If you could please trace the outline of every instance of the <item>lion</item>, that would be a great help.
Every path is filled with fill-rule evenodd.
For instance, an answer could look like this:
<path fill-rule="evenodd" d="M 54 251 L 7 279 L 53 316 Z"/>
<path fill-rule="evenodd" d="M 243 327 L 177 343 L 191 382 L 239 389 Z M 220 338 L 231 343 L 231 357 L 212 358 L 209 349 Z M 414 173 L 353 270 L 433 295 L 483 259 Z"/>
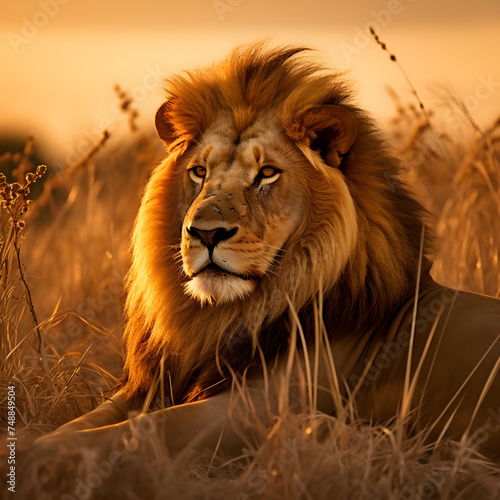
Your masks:
<path fill-rule="evenodd" d="M 328 413 L 340 410 L 339 400 L 353 398 L 359 417 L 380 422 L 402 414 L 417 428 L 427 429 L 430 436 L 476 437 L 477 449 L 496 457 L 500 451 L 500 381 L 498 375 L 500 352 L 500 300 L 437 285 L 430 276 L 434 239 L 427 213 L 400 178 L 400 163 L 367 113 L 354 104 L 352 88 L 342 73 L 325 68 L 305 47 L 270 48 L 261 42 L 234 50 L 222 63 L 171 77 L 166 83 L 167 100 L 156 113 L 156 129 L 167 150 L 167 158 L 156 167 L 145 190 L 132 237 L 132 261 L 127 281 L 124 372 L 118 392 L 97 409 L 60 428 L 46 443 L 65 439 L 82 446 L 98 448 L 124 436 L 132 423 L 156 415 L 169 453 L 181 452 L 196 434 L 197 445 L 238 455 L 243 443 L 236 416 L 228 420 L 235 377 L 244 376 L 256 407 L 278 411 L 278 395 L 263 372 L 287 375 L 291 387 L 303 380 L 289 365 L 289 352 L 306 345 L 305 370 L 308 383 L 314 378 L 315 410 Z M 289 403 L 300 411 L 298 390 Z M 150 413 L 136 414 L 148 406 Z"/>

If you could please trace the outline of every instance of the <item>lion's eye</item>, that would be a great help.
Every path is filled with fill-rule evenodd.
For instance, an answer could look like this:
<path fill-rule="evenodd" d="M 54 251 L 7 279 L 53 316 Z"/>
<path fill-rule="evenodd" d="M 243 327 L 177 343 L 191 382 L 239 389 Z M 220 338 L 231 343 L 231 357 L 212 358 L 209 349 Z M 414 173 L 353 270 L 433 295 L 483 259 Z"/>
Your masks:
<path fill-rule="evenodd" d="M 259 174 L 262 178 L 268 178 L 272 177 L 279 172 L 278 171 L 278 170 L 273 167 L 269 166 L 265 166 L 260 169 Z"/>
<path fill-rule="evenodd" d="M 261 168 L 257 177 L 260 181 L 260 185 L 269 184 L 277 180 L 280 175 L 281 171 L 274 167 L 270 166 L 265 166 Z"/>
<path fill-rule="evenodd" d="M 202 166 L 196 166 L 190 169 L 189 168 L 189 173 L 192 180 L 197 183 L 201 183 L 205 177 L 207 172 L 206 168 Z"/>

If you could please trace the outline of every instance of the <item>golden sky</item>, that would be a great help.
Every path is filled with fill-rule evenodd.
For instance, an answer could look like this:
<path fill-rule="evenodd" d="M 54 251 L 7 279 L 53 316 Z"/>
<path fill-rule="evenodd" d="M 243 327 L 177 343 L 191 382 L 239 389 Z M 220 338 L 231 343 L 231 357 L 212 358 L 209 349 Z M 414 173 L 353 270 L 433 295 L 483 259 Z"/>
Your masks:
<path fill-rule="evenodd" d="M 349 71 L 359 90 L 358 100 L 382 121 L 392 115 L 394 106 L 385 89 L 391 85 L 406 101 L 412 98 L 402 74 L 367 34 L 368 25 L 375 25 L 381 38 L 398 57 L 428 107 L 436 105 L 444 87 L 464 101 L 472 116 L 485 126 L 500 114 L 500 0 L 494 0 L 290 0 L 268 1 L 260 0 L 1 0 L 0 29 L 2 72 L 0 79 L 0 124 L 2 135 L 36 133 L 39 143 L 46 144 L 61 160 L 85 137 L 94 138 L 102 128 L 109 126 L 118 131 L 124 124 L 117 107 L 113 86 L 118 83 L 136 98 L 142 121 L 152 124 L 154 111 L 162 102 L 161 79 L 173 72 L 221 58 L 236 45 L 265 37 L 275 42 L 308 45 L 319 49 L 328 63 Z"/>

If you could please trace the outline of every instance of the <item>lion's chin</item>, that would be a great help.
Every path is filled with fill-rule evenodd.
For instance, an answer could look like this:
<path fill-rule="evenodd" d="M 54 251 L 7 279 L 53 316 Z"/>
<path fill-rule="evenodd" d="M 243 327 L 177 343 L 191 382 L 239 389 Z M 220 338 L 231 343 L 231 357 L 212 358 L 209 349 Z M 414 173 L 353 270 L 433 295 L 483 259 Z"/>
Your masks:
<path fill-rule="evenodd" d="M 232 302 L 239 299 L 243 299 L 255 290 L 256 286 L 256 281 L 252 279 L 244 279 L 232 274 L 223 272 L 212 272 L 212 270 L 208 270 L 200 273 L 184 284 L 184 291 L 193 298 L 199 301 L 202 305 L 215 303 L 219 304 Z"/>

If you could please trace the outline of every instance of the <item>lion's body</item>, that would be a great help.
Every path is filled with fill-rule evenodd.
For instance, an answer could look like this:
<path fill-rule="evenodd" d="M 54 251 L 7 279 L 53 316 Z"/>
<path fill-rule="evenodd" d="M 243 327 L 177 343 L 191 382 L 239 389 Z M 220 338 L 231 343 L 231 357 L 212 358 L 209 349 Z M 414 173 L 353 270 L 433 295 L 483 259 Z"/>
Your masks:
<path fill-rule="evenodd" d="M 481 295 L 457 291 L 432 284 L 419 290 L 419 299 L 415 317 L 415 327 L 412 332 L 415 299 L 411 298 L 390 318 L 381 325 L 386 336 L 382 343 L 374 342 L 373 337 L 365 336 L 358 342 L 351 340 L 345 342 L 345 350 L 350 352 L 356 361 L 343 374 L 351 388 L 360 388 L 356 398 L 359 415 L 366 419 L 371 418 L 379 422 L 389 421 L 401 411 L 410 345 L 412 344 L 410 382 L 416 381 L 410 406 L 415 412 L 411 419 L 416 429 L 427 429 L 431 437 L 436 439 L 448 423 L 447 435 L 459 440 L 467 429 L 474 446 L 500 459 L 500 377 L 496 376 L 488 389 L 487 382 L 500 358 L 500 301 Z M 484 400 L 479 401 L 485 388 Z"/>
<path fill-rule="evenodd" d="M 415 388 L 411 390 L 412 428 L 428 432 L 431 440 L 438 439 L 446 425 L 446 435 L 459 440 L 467 429 L 471 445 L 497 461 L 500 457 L 500 381 L 497 375 L 481 401 L 482 392 L 500 357 L 500 300 L 475 294 L 459 292 L 430 283 L 420 291 L 414 333 L 411 328 L 415 302 L 413 296 L 383 322 L 364 334 L 359 333 L 334 340 L 330 344 L 337 376 L 347 384 L 346 393 L 356 394 L 352 399 L 356 407 L 356 417 L 380 423 L 390 421 L 401 415 L 410 340 L 413 336 L 410 384 L 416 380 Z M 228 390 L 197 402 L 178 405 L 153 412 L 150 417 L 164 423 L 162 430 L 169 453 L 180 452 L 196 435 L 200 446 L 211 449 L 218 447 L 222 453 L 237 454 L 245 442 L 226 422 L 234 395 Z M 62 427 L 56 434 L 89 429 L 97 429 L 82 436 L 82 446 L 115 442 L 130 433 L 130 426 L 126 421 L 128 411 L 139 411 L 144 403 L 141 397 L 131 398 L 122 390 L 92 412 Z M 248 384 L 246 397 L 252 397 L 254 405 L 262 410 L 257 416 L 265 420 L 268 416 L 268 408 L 278 413 L 278 393 L 282 385 L 283 366 L 279 365 L 272 373 L 277 390 L 267 394 L 262 374 L 255 375 Z M 336 410 L 331 388 L 331 364 L 320 357 L 318 367 L 318 387 L 327 389 L 318 392 L 317 408 L 328 414 Z M 293 393 L 300 385 L 295 377 L 286 389 Z M 232 422 L 237 430 L 243 424 L 233 415 Z"/>
<path fill-rule="evenodd" d="M 414 391 L 413 408 L 420 402 L 421 422 L 434 422 L 489 347 L 494 346 L 446 414 L 461 403 L 449 429 L 455 436 L 466 430 L 482 390 L 499 357 L 500 301 L 469 294 L 455 293 L 434 284 L 429 275 L 432 237 L 424 222 L 425 212 L 398 178 L 399 162 L 388 153 L 382 137 L 366 115 L 351 102 L 349 90 L 342 77 L 306 60 L 303 49 L 265 51 L 259 44 L 237 51 L 220 65 L 172 79 L 167 86 L 168 101 L 160 108 L 156 121 L 159 134 L 169 147 L 168 157 L 154 171 L 143 198 L 133 237 L 133 260 L 128 282 L 126 345 L 127 351 L 122 387 L 118 399 L 125 405 L 123 412 L 110 409 L 77 422 L 72 428 L 95 427 L 116 422 L 126 417 L 127 401 L 142 401 L 151 390 L 172 407 L 162 410 L 181 417 L 164 420 L 169 449 L 183 446 L 206 419 L 215 422 L 208 446 L 216 442 L 227 408 L 232 373 L 241 374 L 254 365 L 256 387 L 260 387 L 259 366 L 285 358 L 298 317 L 312 353 L 324 324 L 340 382 L 355 394 L 360 417 L 389 418 L 401 410 L 401 401 Z M 498 414 L 499 381 L 497 376 L 472 426 L 481 427 L 489 416 Z M 420 359 L 425 359 L 416 387 L 404 386 L 409 345 L 413 345 L 412 381 Z M 422 293 L 414 335 L 410 335 L 413 297 L 420 279 Z M 318 385 L 329 386 L 331 364 L 320 365 Z M 334 410 L 331 396 L 324 391 L 317 408 L 326 412 Z M 500 433 L 490 425 L 488 440 L 498 449 Z M 235 436 L 225 431 L 227 448 L 239 446 Z M 447 422 L 445 417 L 436 426 L 437 436 Z"/>

